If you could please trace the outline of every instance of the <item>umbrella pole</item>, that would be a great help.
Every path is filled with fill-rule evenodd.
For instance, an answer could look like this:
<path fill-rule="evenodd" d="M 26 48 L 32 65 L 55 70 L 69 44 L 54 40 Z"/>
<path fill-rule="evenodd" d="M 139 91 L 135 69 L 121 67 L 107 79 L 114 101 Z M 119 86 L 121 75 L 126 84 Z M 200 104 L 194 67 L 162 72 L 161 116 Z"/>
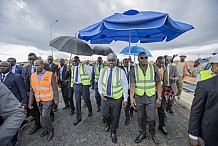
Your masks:
<path fill-rule="evenodd" d="M 69 62 L 69 66 L 71 69 L 70 64 L 72 57 L 72 53 L 71 53 Z"/>

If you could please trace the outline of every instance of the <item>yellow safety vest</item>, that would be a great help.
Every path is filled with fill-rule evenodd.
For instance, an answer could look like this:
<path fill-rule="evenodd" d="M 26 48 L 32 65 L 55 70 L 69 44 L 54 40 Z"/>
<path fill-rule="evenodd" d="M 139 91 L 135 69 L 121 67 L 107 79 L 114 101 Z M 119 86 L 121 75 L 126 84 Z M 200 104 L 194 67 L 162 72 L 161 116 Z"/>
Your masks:
<path fill-rule="evenodd" d="M 154 95 L 155 95 L 155 88 L 154 73 L 155 75 L 154 71 L 154 68 L 152 64 L 148 64 L 147 70 L 146 71 L 146 75 L 144 76 L 143 72 L 139 65 L 137 63 L 134 68 L 135 74 L 136 85 L 135 92 L 137 95 L 142 96 L 143 96 L 145 92 L 147 96 L 150 97 Z"/>
<path fill-rule="evenodd" d="M 115 73 L 112 79 L 112 97 L 115 99 L 120 99 L 123 95 L 122 87 L 121 78 L 121 69 L 117 67 L 116 68 Z M 108 76 L 108 67 L 106 67 L 101 71 L 103 72 L 102 75 L 102 85 L 103 83 L 102 90 L 104 95 L 106 95 L 107 84 Z"/>
<path fill-rule="evenodd" d="M 96 65 L 94 66 L 95 80 L 93 81 L 98 82 L 100 73 L 98 69 L 98 65 Z M 100 70 L 106 67 L 102 64 L 101 66 L 100 64 Z"/>
<path fill-rule="evenodd" d="M 82 84 L 83 85 L 91 85 L 90 80 L 90 78 L 88 74 L 85 70 L 85 68 L 83 64 L 80 64 L 79 71 Z M 74 66 L 72 66 L 71 71 L 71 87 L 73 87 L 74 83 Z"/>
<path fill-rule="evenodd" d="M 202 70 L 204 71 L 200 71 L 200 76 L 202 81 L 205 80 L 206 80 L 213 77 L 213 75 L 212 74 L 207 71 L 209 70 Z"/>

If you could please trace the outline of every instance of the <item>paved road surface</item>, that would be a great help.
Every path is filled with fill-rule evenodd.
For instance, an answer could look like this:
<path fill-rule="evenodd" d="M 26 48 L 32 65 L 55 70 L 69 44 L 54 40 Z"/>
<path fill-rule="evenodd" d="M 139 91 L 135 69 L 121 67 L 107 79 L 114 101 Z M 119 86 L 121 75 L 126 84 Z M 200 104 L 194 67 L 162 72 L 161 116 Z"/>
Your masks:
<path fill-rule="evenodd" d="M 55 130 L 55 135 L 53 140 L 49 142 L 46 140 L 46 136 L 41 139 L 40 135 L 43 130 L 42 128 L 34 134 L 30 136 L 28 134 L 35 122 L 30 123 L 20 131 L 19 136 L 20 141 L 19 146 L 99 146 L 97 145 L 104 146 L 119 145 L 132 146 L 136 145 L 134 142 L 135 137 L 138 135 L 138 126 L 135 111 L 129 126 L 125 126 L 124 110 L 121 115 L 119 128 L 117 132 L 118 136 L 118 144 L 114 144 L 111 142 L 110 133 L 103 130 L 104 126 L 102 122 L 102 118 L 101 114 L 96 112 L 95 108 L 96 106 L 93 92 L 91 89 L 91 94 L 93 109 L 94 109 L 92 117 L 87 117 L 87 108 L 82 108 L 82 112 L 83 116 L 82 122 L 75 126 L 72 124 L 75 119 L 75 114 L 71 116 L 69 114 L 70 109 L 64 110 L 61 109 L 64 107 L 62 98 L 58 108 L 60 109 L 56 113 L 54 124 Z M 160 146 L 187 146 L 187 129 L 189 114 L 189 112 L 178 104 L 175 104 L 173 108 L 175 112 L 174 114 L 167 113 L 168 121 L 166 126 L 169 132 L 168 136 L 163 135 L 158 129 L 157 131 L 157 136 L 160 142 Z M 151 139 L 151 136 L 147 133 L 147 138 L 137 145 L 143 145 L 153 146 L 155 145 Z M 41 122 L 43 127 L 45 127 L 43 122 Z M 156 126 L 158 126 L 158 121 Z"/>

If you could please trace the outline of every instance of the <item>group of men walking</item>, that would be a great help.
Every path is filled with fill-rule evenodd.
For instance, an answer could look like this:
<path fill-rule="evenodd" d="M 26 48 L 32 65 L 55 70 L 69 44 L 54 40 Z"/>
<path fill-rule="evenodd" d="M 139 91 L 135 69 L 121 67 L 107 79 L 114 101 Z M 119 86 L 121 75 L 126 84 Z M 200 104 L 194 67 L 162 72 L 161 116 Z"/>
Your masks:
<path fill-rule="evenodd" d="M 180 61 L 175 66 L 171 56 L 159 56 L 154 64 L 149 63 L 147 54 L 144 51 L 138 54 L 138 64 L 130 64 L 130 59 L 124 59 L 122 67 L 117 66 L 117 58 L 116 54 L 112 53 L 107 56 L 107 65 L 103 64 L 102 58 L 98 56 L 97 63 L 93 65 L 92 69 L 87 65 L 81 63 L 79 57 L 75 56 L 71 61 L 71 65 L 67 66 L 63 58 L 59 59 L 60 67 L 53 63 L 53 57 L 48 55 L 48 63 L 44 63 L 33 53 L 29 53 L 28 58 L 30 64 L 22 68 L 16 66 L 16 58 L 10 58 L 5 62 L 0 62 L 1 81 L 11 90 L 14 95 L 22 104 L 27 111 L 30 112 L 35 122 L 33 129 L 28 133 L 31 135 L 41 128 L 40 119 L 40 114 L 46 127 L 41 136 L 47 135 L 47 140 L 50 141 L 54 135 L 54 129 L 52 125 L 55 116 L 54 112 L 58 110 L 59 95 L 58 94 L 58 85 L 61 89 L 62 95 L 65 105 L 64 109 L 70 108 L 70 116 L 76 111 L 76 118 L 72 125 L 77 125 L 82 121 L 81 102 L 83 98 L 88 110 L 88 117 L 92 116 L 93 109 L 90 98 L 90 87 L 95 90 L 95 96 L 97 108 L 97 112 L 101 111 L 106 132 L 110 130 L 112 142 L 117 143 L 117 131 L 119 124 L 121 109 L 125 108 L 125 125 L 130 124 L 130 116 L 133 116 L 133 110 L 137 111 L 137 118 L 140 130 L 139 134 L 135 139 L 135 143 L 139 143 L 146 138 L 146 122 L 149 126 L 149 132 L 155 144 L 159 143 L 156 134 L 155 127 L 156 123 L 155 116 L 157 107 L 159 122 L 158 129 L 166 135 L 168 134 L 165 124 L 167 119 L 165 111 L 173 113 L 172 107 L 176 94 L 180 99 L 181 93 L 181 88 L 183 80 L 190 70 L 188 63 L 185 60 L 186 55 L 180 55 Z M 16 145 L 17 141 L 17 132 L 11 140 L 12 145 Z M 75 95 L 75 100 L 76 108 L 74 105 L 73 95 Z"/>

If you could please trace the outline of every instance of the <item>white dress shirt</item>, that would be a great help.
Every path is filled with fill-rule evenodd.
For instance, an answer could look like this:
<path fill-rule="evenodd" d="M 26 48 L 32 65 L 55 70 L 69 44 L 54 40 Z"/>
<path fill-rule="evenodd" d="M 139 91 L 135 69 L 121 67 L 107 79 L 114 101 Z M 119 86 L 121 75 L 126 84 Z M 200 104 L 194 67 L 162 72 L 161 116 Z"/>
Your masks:
<path fill-rule="evenodd" d="M 128 83 L 127 78 L 125 73 L 121 68 L 121 82 L 123 91 L 124 101 L 127 101 L 128 97 L 128 86 L 126 86 Z M 98 88 L 99 94 L 102 94 L 103 93 L 102 89 L 103 83 L 102 85 L 103 77 L 103 71 L 102 73 L 103 68 L 100 72 L 100 74 L 98 84 Z M 115 72 L 117 68 L 116 65 L 112 70 L 112 79 L 114 78 Z M 109 75 L 111 68 L 107 67 L 108 71 L 108 75 L 107 77 L 108 79 Z M 113 96 L 108 96 L 111 97 Z M 107 90 L 107 87 L 106 88 Z"/>
<path fill-rule="evenodd" d="M 15 73 L 16 69 L 16 65 L 15 65 L 11 68 L 11 72 L 14 73 Z"/>
<path fill-rule="evenodd" d="M 60 81 L 63 81 L 62 77 L 64 65 L 60 68 Z"/>
<path fill-rule="evenodd" d="M 74 83 L 77 84 L 81 84 L 82 82 L 81 83 L 80 70 L 80 64 L 77 66 L 74 66 Z M 91 72 L 88 65 L 84 65 L 85 72 L 89 75 L 90 81 L 91 79 Z M 77 82 L 75 81 L 76 77 L 76 72 L 78 66 L 78 80 Z"/>
<path fill-rule="evenodd" d="M 168 64 L 167 67 L 167 71 L 168 77 L 167 82 L 167 86 L 170 86 L 170 79 L 169 81 L 170 77 L 170 74 L 169 76 L 170 70 L 170 64 Z"/>
<path fill-rule="evenodd" d="M 4 80 L 1 82 L 4 82 L 7 76 L 10 72 L 9 70 L 9 72 L 5 74 L 2 73 L 1 75 L 3 75 L 0 77 L 3 77 L 4 74 L 4 76 Z"/>

